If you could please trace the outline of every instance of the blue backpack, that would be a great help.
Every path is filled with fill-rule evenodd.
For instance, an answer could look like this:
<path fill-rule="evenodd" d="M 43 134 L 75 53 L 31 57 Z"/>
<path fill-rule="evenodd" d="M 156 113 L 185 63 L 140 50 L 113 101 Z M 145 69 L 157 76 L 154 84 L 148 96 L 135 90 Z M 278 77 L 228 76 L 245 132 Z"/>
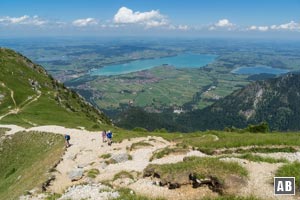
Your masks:
<path fill-rule="evenodd" d="M 66 140 L 70 140 L 70 135 L 66 135 L 65 138 Z"/>
<path fill-rule="evenodd" d="M 108 133 L 107 134 L 107 138 L 111 139 L 112 137 L 112 133 L 110 132 Z"/>

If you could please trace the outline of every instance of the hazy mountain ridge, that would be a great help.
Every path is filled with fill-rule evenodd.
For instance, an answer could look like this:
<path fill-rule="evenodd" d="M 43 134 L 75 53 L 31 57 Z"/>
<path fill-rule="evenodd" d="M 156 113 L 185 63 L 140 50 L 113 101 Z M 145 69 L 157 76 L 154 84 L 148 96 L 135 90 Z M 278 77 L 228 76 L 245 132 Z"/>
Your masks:
<path fill-rule="evenodd" d="M 280 77 L 254 82 L 239 90 L 235 91 L 231 94 L 211 105 L 203 109 L 199 109 L 179 115 L 173 114 L 172 111 L 166 111 L 162 113 L 148 113 L 140 108 L 136 107 L 132 107 L 120 114 L 116 122 L 119 126 L 127 128 L 142 127 L 152 130 L 159 128 L 165 128 L 171 131 L 180 131 L 189 132 L 199 130 L 222 130 L 226 127 L 244 128 L 250 124 L 256 124 L 266 121 L 272 130 L 288 131 L 291 130 L 300 130 L 300 74 L 288 74 Z"/>
<path fill-rule="evenodd" d="M 179 124 L 187 123 L 188 130 L 191 126 L 193 130 L 198 129 L 202 130 L 205 129 L 221 129 L 233 126 L 240 128 L 247 126 L 249 124 L 256 124 L 264 121 L 268 122 L 272 130 L 299 130 L 300 126 L 299 122 L 300 116 L 300 111 L 299 107 L 300 103 L 300 74 L 288 74 L 277 78 L 254 82 L 242 89 L 234 92 L 230 95 L 212 105 L 202 110 L 197 110 L 180 116 L 178 120 Z"/>

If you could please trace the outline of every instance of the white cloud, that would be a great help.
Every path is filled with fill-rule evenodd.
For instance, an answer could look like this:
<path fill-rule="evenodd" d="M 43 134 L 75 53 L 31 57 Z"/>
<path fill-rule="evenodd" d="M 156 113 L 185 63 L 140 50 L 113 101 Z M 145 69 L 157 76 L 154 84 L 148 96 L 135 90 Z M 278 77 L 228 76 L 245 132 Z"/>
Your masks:
<path fill-rule="evenodd" d="M 269 27 L 267 26 L 259 26 L 256 28 L 260 31 L 268 31 L 269 29 Z"/>
<path fill-rule="evenodd" d="M 252 25 L 254 26 L 249 26 L 251 27 L 247 28 L 247 30 L 260 31 L 265 32 L 263 31 L 268 31 L 269 29 L 269 27 L 267 26 L 258 26 Z"/>
<path fill-rule="evenodd" d="M 246 29 L 249 30 L 257 30 L 257 26 L 253 26 L 255 25 L 251 26 L 248 28 Z"/>
<path fill-rule="evenodd" d="M 73 21 L 72 24 L 75 26 L 82 27 L 92 25 L 97 25 L 98 23 L 96 19 L 92 18 L 86 18 L 84 19 L 78 19 Z"/>
<path fill-rule="evenodd" d="M 300 30 L 300 24 L 295 22 L 296 21 L 291 21 L 289 22 L 284 24 L 278 25 L 272 25 L 270 28 L 274 30 Z"/>
<path fill-rule="evenodd" d="M 171 24 L 166 28 L 170 30 L 175 30 L 186 31 L 191 29 L 192 28 L 187 25 L 175 25 Z"/>
<path fill-rule="evenodd" d="M 168 21 L 166 16 L 162 15 L 158 10 L 153 10 L 146 12 L 140 12 L 138 11 L 134 12 L 130 9 L 126 7 L 121 7 L 115 15 L 114 18 L 114 22 L 118 24 L 140 24 L 144 25 L 149 28 L 151 27 L 155 27 L 168 25 Z"/>
<path fill-rule="evenodd" d="M 215 24 L 216 27 L 232 27 L 235 25 L 232 23 L 227 19 L 222 19 L 220 20 L 216 23 Z"/>
<path fill-rule="evenodd" d="M 232 30 L 236 28 L 235 26 L 236 25 L 232 23 L 227 19 L 220 19 L 219 21 L 212 25 L 208 27 L 208 30 L 213 31 L 213 30 L 222 29 Z"/>
<path fill-rule="evenodd" d="M 9 17 L 11 16 L 0 17 L 0 24 L 9 25 L 11 24 L 16 25 L 21 24 L 26 25 L 30 25 L 39 26 L 43 25 L 47 23 L 47 21 L 42 19 L 36 15 L 32 17 L 31 17 L 27 15 L 23 15 L 25 16 L 17 17 Z"/>
<path fill-rule="evenodd" d="M 277 30 L 294 31 L 300 30 L 300 24 L 295 22 L 296 21 L 290 21 L 290 22 L 283 24 L 278 25 L 264 26 L 256 26 L 254 25 L 247 28 L 246 30 L 263 31 L 267 31 L 272 30 L 276 31 Z"/>
<path fill-rule="evenodd" d="M 190 29 L 190 27 L 186 25 L 179 25 L 178 28 L 180 30 L 184 30 L 185 31 Z"/>

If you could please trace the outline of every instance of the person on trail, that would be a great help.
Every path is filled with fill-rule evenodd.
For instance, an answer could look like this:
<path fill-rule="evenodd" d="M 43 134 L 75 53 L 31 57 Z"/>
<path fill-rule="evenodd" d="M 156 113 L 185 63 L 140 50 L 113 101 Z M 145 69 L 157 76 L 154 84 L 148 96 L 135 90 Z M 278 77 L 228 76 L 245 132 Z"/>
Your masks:
<path fill-rule="evenodd" d="M 112 139 L 113 135 L 111 131 L 109 130 L 106 135 L 106 136 L 108 140 L 108 145 L 111 145 L 112 143 Z"/>
<path fill-rule="evenodd" d="M 70 142 L 69 144 L 70 139 L 70 135 L 65 134 L 64 136 L 65 140 L 65 143 L 66 147 L 70 147 Z"/>
<path fill-rule="evenodd" d="M 106 142 L 106 131 L 104 131 L 106 130 L 102 131 L 102 139 L 103 143 Z"/>

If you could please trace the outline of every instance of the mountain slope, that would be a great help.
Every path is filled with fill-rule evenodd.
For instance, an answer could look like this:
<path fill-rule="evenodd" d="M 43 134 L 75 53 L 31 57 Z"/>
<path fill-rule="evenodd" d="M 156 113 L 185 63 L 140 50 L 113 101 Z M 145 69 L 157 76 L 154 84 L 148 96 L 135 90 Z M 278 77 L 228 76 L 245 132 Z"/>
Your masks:
<path fill-rule="evenodd" d="M 185 131 L 212 129 L 221 129 L 233 126 L 240 128 L 247 126 L 249 124 L 256 124 L 265 121 L 269 123 L 272 130 L 300 130 L 300 74 L 289 74 L 277 78 L 254 82 L 242 89 L 234 92 L 232 94 L 210 106 L 202 110 L 197 110 L 183 115 L 177 119 L 177 124 L 185 125 Z"/>
<path fill-rule="evenodd" d="M 62 84 L 55 80 L 40 66 L 35 64 L 25 57 L 9 49 L 1 48 L 0 53 L 0 124 L 18 124 L 24 126 L 30 126 L 52 124 L 72 127 L 83 126 L 87 128 L 96 127 L 96 124 L 109 124 L 110 122 L 106 116 L 86 102 L 74 92 L 68 89 Z"/>

